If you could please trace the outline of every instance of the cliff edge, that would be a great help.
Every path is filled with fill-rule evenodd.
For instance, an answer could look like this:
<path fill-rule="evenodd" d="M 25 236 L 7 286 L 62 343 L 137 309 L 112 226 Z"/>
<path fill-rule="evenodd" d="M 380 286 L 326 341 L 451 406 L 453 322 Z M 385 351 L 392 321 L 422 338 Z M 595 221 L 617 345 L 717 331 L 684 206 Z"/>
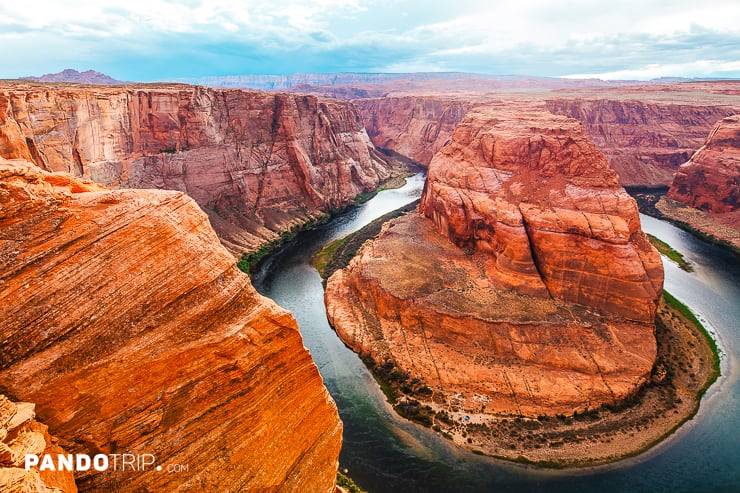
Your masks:
<path fill-rule="evenodd" d="M 0 381 L 6 393 L 36 404 L 39 415 L 69 453 L 155 455 L 158 466 L 184 466 L 180 473 L 159 472 L 155 469 L 76 473 L 81 491 L 334 491 L 342 427 L 335 404 L 324 387 L 291 315 L 254 291 L 247 276 L 238 270 L 234 259 L 220 243 L 207 218 L 192 199 L 180 192 L 152 190 L 113 190 L 61 173 L 49 173 L 28 162 L 0 160 L 0 325 Z"/>

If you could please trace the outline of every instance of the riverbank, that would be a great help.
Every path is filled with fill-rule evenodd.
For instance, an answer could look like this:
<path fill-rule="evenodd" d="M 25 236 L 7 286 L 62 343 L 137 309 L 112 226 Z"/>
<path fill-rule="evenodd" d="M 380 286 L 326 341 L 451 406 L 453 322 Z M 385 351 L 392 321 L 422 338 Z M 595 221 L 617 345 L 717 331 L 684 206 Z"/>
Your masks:
<path fill-rule="evenodd" d="M 660 253 L 675 263 L 683 270 L 687 272 L 692 272 L 693 268 L 689 262 L 685 258 L 682 253 L 679 252 L 665 242 L 650 234 L 647 234 L 649 241 Z"/>
<path fill-rule="evenodd" d="M 334 272 L 347 266 L 349 262 L 356 254 L 359 249 L 365 241 L 375 238 L 379 234 L 384 223 L 392 219 L 414 210 L 418 207 L 419 199 L 405 206 L 382 216 L 376 219 L 358 231 L 333 241 L 325 246 L 311 259 L 311 265 L 315 267 L 325 282 Z"/>
<path fill-rule="evenodd" d="M 440 433 L 448 435 L 456 443 L 475 452 L 515 461 L 557 468 L 593 466 L 636 455 L 652 447 L 670 435 L 682 424 L 693 417 L 698 410 L 701 397 L 719 375 L 719 358 L 712 340 L 700 324 L 686 316 L 683 311 L 691 313 L 668 294 L 661 302 L 656 323 L 656 336 L 658 343 L 658 358 L 650 381 L 632 401 L 615 407 L 609 406 L 570 416 L 542 417 L 535 420 L 515 417 L 491 417 L 484 415 L 472 415 L 466 423 L 463 413 L 450 413 L 452 425 L 440 426 Z"/>
<path fill-rule="evenodd" d="M 667 293 L 660 305 L 656 322 L 656 333 L 658 357 L 650 381 L 630 401 L 570 415 L 542 416 L 535 419 L 518 416 L 493 415 L 455 407 L 446 399 L 435 398 L 430 388 L 396 368 L 392 361 L 376 362 L 366 356 L 362 359 L 372 372 L 389 401 L 399 415 L 433 429 L 441 436 L 477 454 L 553 468 L 582 467 L 603 464 L 641 453 L 663 440 L 697 412 L 702 394 L 718 376 L 718 355 L 712 341 L 688 309 Z M 323 274 L 326 278 L 335 270 L 345 266 L 363 243 L 378 234 L 387 217 L 376 220 L 372 225 L 336 242 L 323 252 L 327 257 Z"/>
<path fill-rule="evenodd" d="M 334 217 L 346 211 L 350 208 L 361 205 L 376 196 L 381 190 L 397 189 L 403 187 L 406 183 L 406 179 L 418 172 L 418 166 L 391 155 L 386 155 L 392 165 L 390 177 L 379 184 L 376 189 L 357 194 L 352 201 L 343 207 L 325 212 L 319 212 L 313 217 L 300 224 L 295 225 L 288 230 L 281 233 L 278 238 L 264 243 L 256 250 L 243 253 L 237 264 L 242 271 L 250 275 L 255 271 L 263 259 L 297 237 L 299 233 L 310 231 L 327 223 Z"/>
<path fill-rule="evenodd" d="M 548 468 L 566 468 L 595 466 L 637 455 L 658 444 L 695 415 L 704 392 L 719 377 L 719 359 L 714 342 L 699 323 L 685 315 L 689 310 L 667 294 L 661 302 L 656 323 L 656 336 L 658 344 L 658 358 L 650 380 L 631 401 L 612 406 L 606 406 L 571 415 L 540 416 L 536 419 L 517 416 L 496 416 L 451 408 L 433 399 L 424 386 L 415 385 L 389 364 L 377 364 L 371 360 L 364 359 L 393 407 L 400 415 L 437 431 L 439 435 L 474 453 Z"/>
<path fill-rule="evenodd" d="M 663 196 L 655 203 L 655 208 L 662 213 L 663 218 L 676 225 L 702 238 L 732 251 L 740 256 L 740 211 L 720 214 L 712 214 L 691 207 Z"/>
<path fill-rule="evenodd" d="M 637 201 L 640 212 L 656 218 L 667 221 L 707 242 L 717 245 L 740 256 L 740 217 L 737 213 L 711 214 L 693 208 L 665 197 L 668 187 L 647 188 L 643 187 L 625 187 L 628 193 Z"/>

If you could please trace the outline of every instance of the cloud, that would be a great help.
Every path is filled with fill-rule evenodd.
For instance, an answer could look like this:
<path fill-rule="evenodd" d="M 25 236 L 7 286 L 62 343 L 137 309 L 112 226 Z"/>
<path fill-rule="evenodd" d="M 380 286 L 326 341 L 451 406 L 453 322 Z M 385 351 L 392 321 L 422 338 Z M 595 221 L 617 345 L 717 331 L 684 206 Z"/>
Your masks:
<path fill-rule="evenodd" d="M 546 76 L 644 74 L 676 69 L 676 75 L 740 74 L 735 64 L 740 58 L 740 7 L 735 0 L 690 0 L 620 1 L 572 0 L 566 3 L 543 0 L 468 0 L 419 2 L 411 0 L 97 0 L 31 0 L 0 4 L 0 43 L 13 48 L 0 54 L 0 76 L 10 77 L 61 70 L 67 67 L 100 69 L 122 79 L 152 80 L 176 77 L 252 73 L 284 73 L 303 72 L 453 70 L 508 74 L 514 73 Z"/>

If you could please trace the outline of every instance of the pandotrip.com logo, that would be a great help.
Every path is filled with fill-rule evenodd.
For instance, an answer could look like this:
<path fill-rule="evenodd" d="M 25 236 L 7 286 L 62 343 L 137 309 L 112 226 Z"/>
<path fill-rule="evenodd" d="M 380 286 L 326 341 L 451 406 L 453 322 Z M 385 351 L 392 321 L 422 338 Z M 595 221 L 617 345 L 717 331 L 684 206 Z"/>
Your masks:
<path fill-rule="evenodd" d="M 154 470 L 160 472 L 164 471 L 171 473 L 188 472 L 188 465 L 178 464 L 168 464 L 164 466 L 157 463 L 156 458 L 153 454 L 122 454 L 96 454 L 91 456 L 87 454 L 46 454 L 42 456 L 31 454 L 25 455 L 25 470 L 27 471 L 36 466 L 41 471 L 61 471 L 82 472 L 87 471 L 144 472 Z"/>

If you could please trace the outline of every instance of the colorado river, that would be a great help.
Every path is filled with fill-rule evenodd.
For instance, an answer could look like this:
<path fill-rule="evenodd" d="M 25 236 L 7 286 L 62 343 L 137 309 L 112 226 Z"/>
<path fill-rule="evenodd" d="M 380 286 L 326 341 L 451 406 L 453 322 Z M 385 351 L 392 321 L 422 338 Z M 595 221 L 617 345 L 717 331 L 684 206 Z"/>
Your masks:
<path fill-rule="evenodd" d="M 391 409 L 370 373 L 356 354 L 345 347 L 328 324 L 325 313 L 321 277 L 310 264 L 311 257 L 326 243 L 358 229 L 374 219 L 419 198 L 425 176 L 417 174 L 402 189 L 383 191 L 363 205 L 338 216 L 321 228 L 303 234 L 267 259 L 252 279 L 257 290 L 293 313 L 299 324 L 304 343 L 308 347 L 337 406 L 344 425 L 344 444 L 339 467 L 346 468 L 359 485 L 372 493 L 393 491 L 446 492 L 492 491 L 581 492 L 740 492 L 740 388 L 737 360 L 740 353 L 740 267 L 732 256 L 662 221 L 643 216 L 643 229 L 667 242 L 692 262 L 695 272 L 687 273 L 665 259 L 666 289 L 690 307 L 718 336 L 722 354 L 722 376 L 704 398 L 696 418 L 682 427 L 673 437 L 639 457 L 600 467 L 582 470 L 552 471 L 509 463 L 475 455 L 459 449 L 431 431 L 401 419 Z"/>

